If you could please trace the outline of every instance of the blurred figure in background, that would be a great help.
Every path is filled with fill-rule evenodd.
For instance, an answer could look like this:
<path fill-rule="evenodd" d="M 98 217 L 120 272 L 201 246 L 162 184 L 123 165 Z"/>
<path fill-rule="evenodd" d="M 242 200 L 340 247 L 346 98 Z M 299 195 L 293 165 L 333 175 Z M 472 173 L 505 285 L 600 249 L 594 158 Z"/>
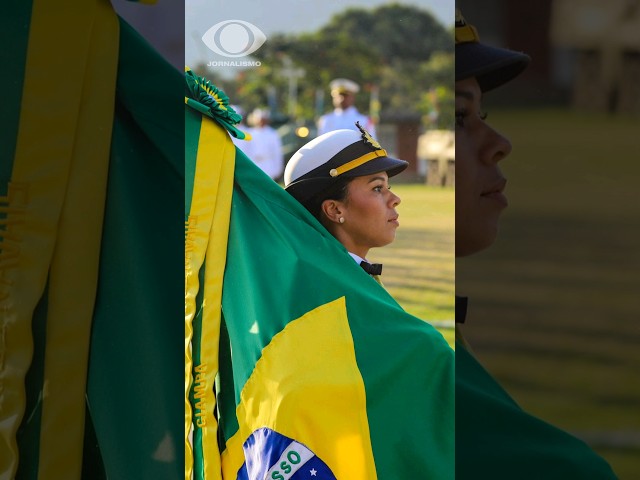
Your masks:
<path fill-rule="evenodd" d="M 248 130 L 252 138 L 249 142 L 242 142 L 239 146 L 251 160 L 252 160 L 267 174 L 274 180 L 278 181 L 282 176 L 284 164 L 283 162 L 282 143 L 280 138 L 276 131 L 269 125 L 270 121 L 270 114 L 268 110 L 264 109 L 255 109 L 249 115 L 247 121 L 251 128 Z"/>
<path fill-rule="evenodd" d="M 375 126 L 370 118 L 358 112 L 354 104 L 356 95 L 360 89 L 358 84 L 348 79 L 340 78 L 333 80 L 330 84 L 331 94 L 334 107 L 334 111 L 321 116 L 318 121 L 318 136 L 331 131 L 342 129 L 349 129 L 357 131 L 355 124 L 358 121 L 374 138 L 376 135 Z"/>

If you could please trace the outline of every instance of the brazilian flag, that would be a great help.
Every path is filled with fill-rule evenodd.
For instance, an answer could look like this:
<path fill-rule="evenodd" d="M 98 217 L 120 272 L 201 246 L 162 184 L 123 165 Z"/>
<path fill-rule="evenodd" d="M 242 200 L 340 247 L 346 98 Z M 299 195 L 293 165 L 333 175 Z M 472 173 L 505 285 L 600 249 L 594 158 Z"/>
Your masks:
<path fill-rule="evenodd" d="M 186 479 L 328 479 L 454 479 L 454 353 L 433 326 L 405 312 L 382 286 L 360 268 L 341 245 L 301 205 L 253 164 L 232 142 L 226 128 L 235 118 L 226 96 L 206 81 L 187 71 L 188 97 L 185 115 L 186 205 L 185 419 Z"/>
<path fill-rule="evenodd" d="M 179 478 L 183 472 L 182 433 L 182 321 L 182 208 L 184 184 L 182 74 L 166 62 L 114 12 L 109 0 L 9 1 L 3 4 L 0 33 L 4 71 L 0 81 L 3 97 L 0 138 L 0 479 Z"/>

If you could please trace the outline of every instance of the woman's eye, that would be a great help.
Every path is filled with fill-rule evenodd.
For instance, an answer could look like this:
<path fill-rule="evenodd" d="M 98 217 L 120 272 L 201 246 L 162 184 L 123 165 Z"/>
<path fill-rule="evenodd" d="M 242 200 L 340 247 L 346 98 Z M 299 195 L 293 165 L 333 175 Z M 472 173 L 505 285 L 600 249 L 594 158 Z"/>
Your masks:
<path fill-rule="evenodd" d="M 455 111 L 455 123 L 456 127 L 464 127 L 465 123 L 465 119 L 467 118 L 468 114 L 469 113 L 465 110 Z M 481 110 L 478 114 L 478 118 L 479 118 L 484 121 L 488 118 L 488 113 Z"/>
<path fill-rule="evenodd" d="M 381 192 L 383 188 L 383 186 L 376 186 L 372 189 L 377 192 Z"/>

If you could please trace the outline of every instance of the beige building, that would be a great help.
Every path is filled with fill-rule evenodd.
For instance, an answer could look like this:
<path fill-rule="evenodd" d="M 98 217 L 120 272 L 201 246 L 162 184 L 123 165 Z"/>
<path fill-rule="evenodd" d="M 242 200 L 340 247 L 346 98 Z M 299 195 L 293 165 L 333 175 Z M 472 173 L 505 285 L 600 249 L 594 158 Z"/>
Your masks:
<path fill-rule="evenodd" d="M 597 0 L 555 0 L 552 4 L 551 40 L 553 47 L 565 49 L 575 55 L 575 71 L 573 77 L 573 104 L 578 107 L 597 110 L 640 114 L 640 2 L 633 0 L 608 0 L 604 2 Z"/>

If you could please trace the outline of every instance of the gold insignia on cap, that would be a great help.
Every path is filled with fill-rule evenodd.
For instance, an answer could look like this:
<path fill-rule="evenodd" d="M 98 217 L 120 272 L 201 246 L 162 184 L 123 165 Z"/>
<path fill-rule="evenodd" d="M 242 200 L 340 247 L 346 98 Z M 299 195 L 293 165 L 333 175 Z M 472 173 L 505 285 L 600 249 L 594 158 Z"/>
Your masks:
<path fill-rule="evenodd" d="M 480 42 L 478 33 L 475 27 L 467 23 L 462 15 L 461 11 L 458 9 L 456 9 L 455 14 L 455 44 L 470 43 L 476 43 Z"/>
<path fill-rule="evenodd" d="M 362 134 L 362 138 L 364 142 L 369 144 L 373 146 L 374 148 L 378 149 L 382 149 L 382 148 L 378 141 L 371 136 L 360 124 L 359 122 L 356 122 L 356 127 L 360 130 Z"/>
<path fill-rule="evenodd" d="M 335 169 L 331 169 L 329 173 L 331 177 L 335 177 L 338 176 L 338 171 Z"/>

